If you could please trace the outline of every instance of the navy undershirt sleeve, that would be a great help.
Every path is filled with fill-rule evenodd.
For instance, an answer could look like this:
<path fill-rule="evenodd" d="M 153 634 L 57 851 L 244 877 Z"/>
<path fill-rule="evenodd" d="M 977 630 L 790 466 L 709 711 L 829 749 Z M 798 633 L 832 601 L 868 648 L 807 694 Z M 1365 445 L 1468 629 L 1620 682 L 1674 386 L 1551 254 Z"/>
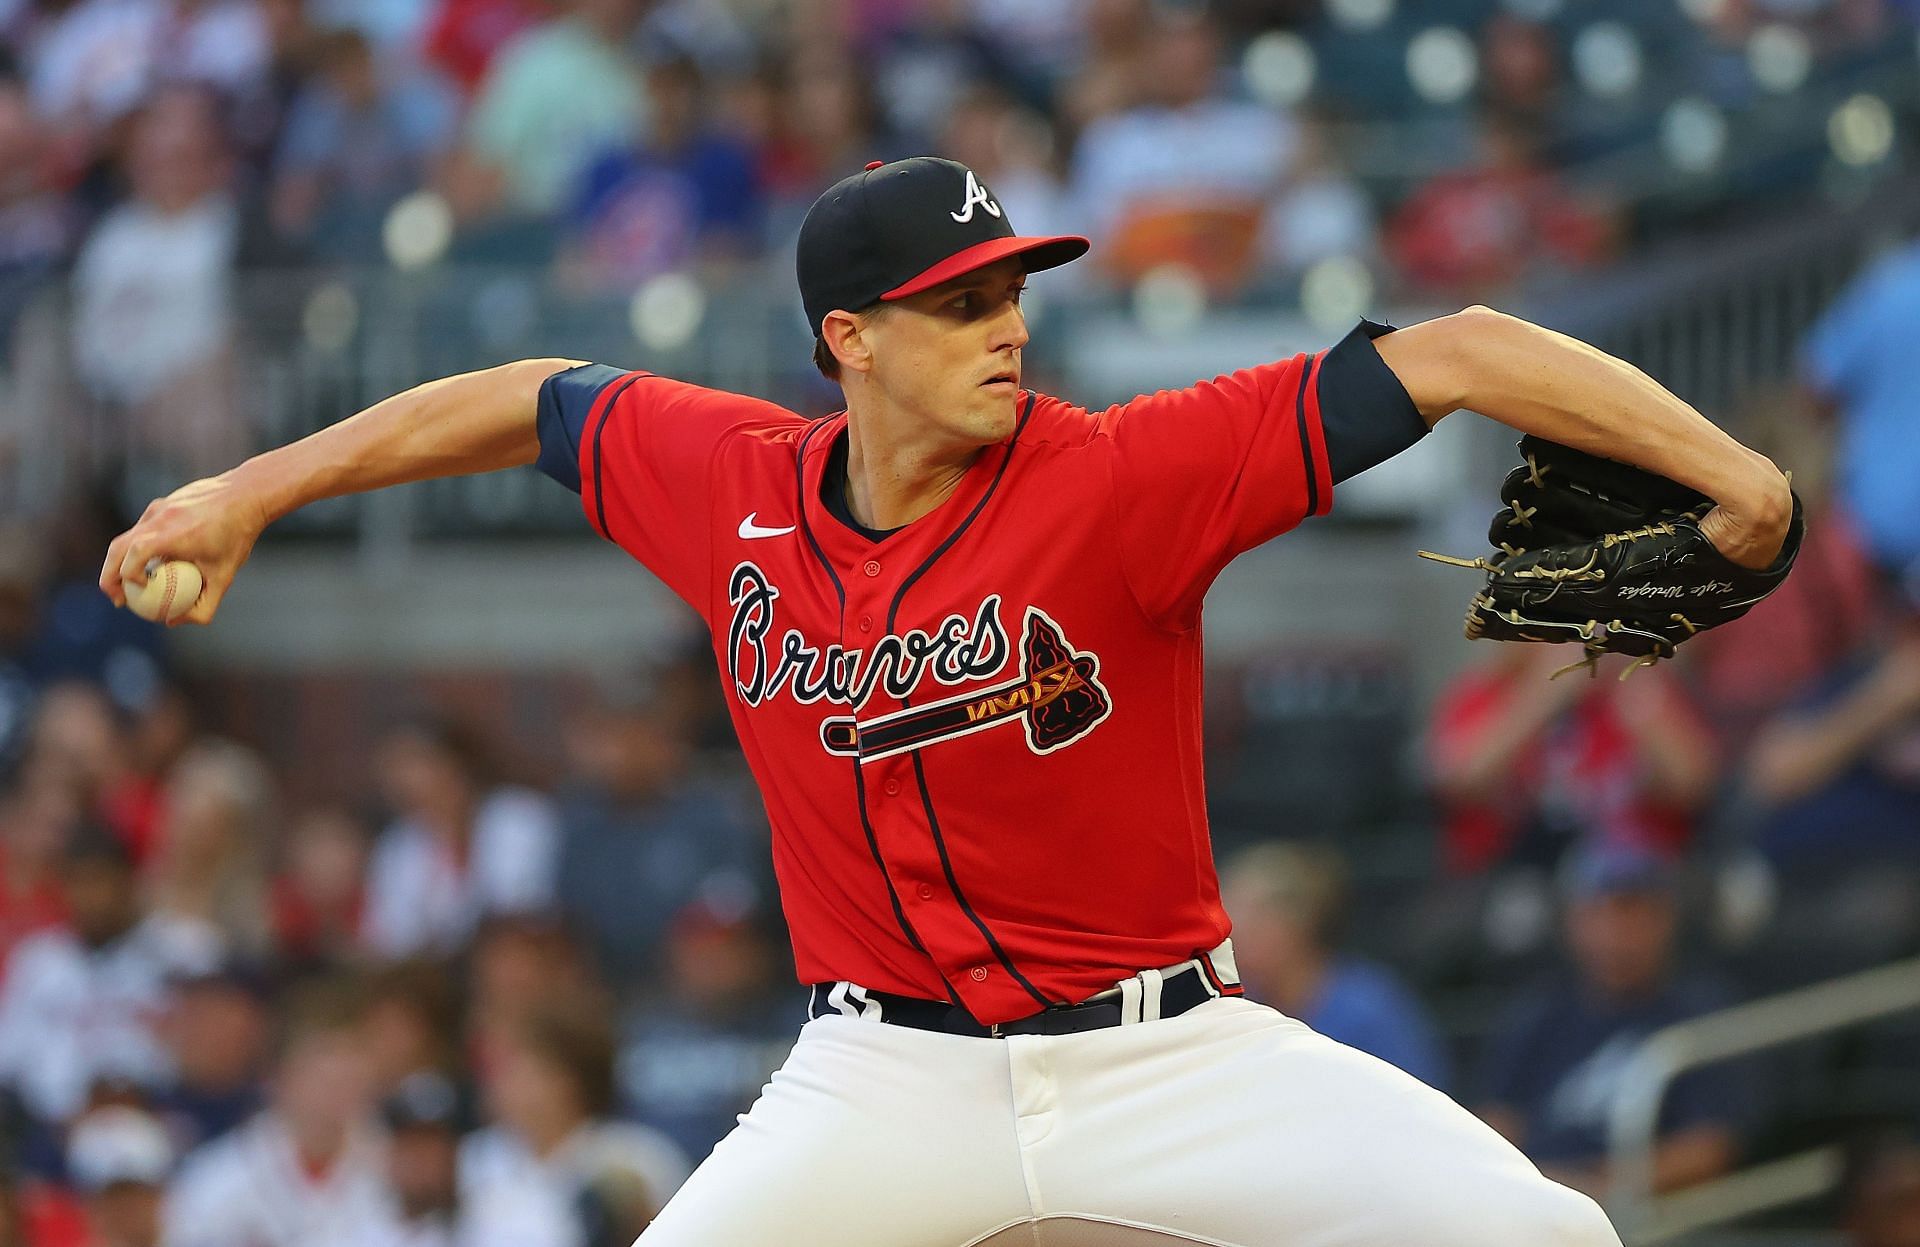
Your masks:
<path fill-rule="evenodd" d="M 1335 483 L 1347 480 L 1412 446 L 1430 431 L 1398 377 L 1384 364 L 1372 340 L 1394 331 L 1391 326 L 1363 320 L 1347 336 L 1327 351 L 1321 362 L 1318 377 L 1319 412 L 1331 476 Z"/>
<path fill-rule="evenodd" d="M 545 380 L 539 390 L 537 428 L 540 449 L 535 467 L 577 494 L 581 489 L 579 458 L 585 424 L 594 402 L 610 383 L 628 374 L 623 370 L 599 364 L 585 364 L 556 373 Z"/>

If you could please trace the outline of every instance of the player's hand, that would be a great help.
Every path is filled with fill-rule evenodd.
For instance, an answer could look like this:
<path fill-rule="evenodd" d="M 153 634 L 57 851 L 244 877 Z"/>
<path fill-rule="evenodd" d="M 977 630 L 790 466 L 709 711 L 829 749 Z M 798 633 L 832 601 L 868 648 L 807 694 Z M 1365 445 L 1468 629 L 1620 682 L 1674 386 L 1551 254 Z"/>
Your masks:
<path fill-rule="evenodd" d="M 1752 570 L 1770 568 L 1779 555 L 1792 522 L 1793 500 L 1788 479 L 1767 463 L 1761 478 L 1749 496 L 1722 500 L 1700 522 L 1700 531 L 1731 563 Z"/>
<path fill-rule="evenodd" d="M 102 591 L 118 606 L 126 605 L 122 581 L 144 584 L 149 560 L 178 560 L 196 564 L 205 582 L 195 606 L 176 622 L 203 624 L 211 622 L 229 585 L 248 556 L 267 520 L 260 503 L 227 474 L 195 481 L 150 504 L 134 526 L 111 541 L 98 582 Z"/>

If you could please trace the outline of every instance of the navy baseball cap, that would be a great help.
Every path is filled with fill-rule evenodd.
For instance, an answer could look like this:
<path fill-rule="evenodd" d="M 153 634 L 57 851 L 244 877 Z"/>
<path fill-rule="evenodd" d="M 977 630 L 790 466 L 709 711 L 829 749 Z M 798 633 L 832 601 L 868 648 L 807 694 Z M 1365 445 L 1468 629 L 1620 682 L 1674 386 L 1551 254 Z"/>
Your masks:
<path fill-rule="evenodd" d="M 836 310 L 855 310 L 879 301 L 902 298 L 1010 256 L 1022 256 L 1029 273 L 1057 266 L 1082 256 L 1091 246 L 1084 236 L 1017 236 L 998 200 L 972 170 L 955 161 L 920 155 L 887 163 L 877 161 L 833 185 L 814 202 L 801 226 L 797 247 L 797 275 L 809 326 L 817 337 L 826 314 Z"/>

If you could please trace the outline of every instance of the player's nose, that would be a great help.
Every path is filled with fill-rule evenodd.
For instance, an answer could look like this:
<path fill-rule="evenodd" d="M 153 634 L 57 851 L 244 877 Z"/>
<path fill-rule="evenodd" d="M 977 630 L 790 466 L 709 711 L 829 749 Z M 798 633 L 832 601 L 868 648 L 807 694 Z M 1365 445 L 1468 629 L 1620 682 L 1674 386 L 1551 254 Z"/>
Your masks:
<path fill-rule="evenodd" d="M 1010 349 L 1016 350 L 1025 346 L 1029 339 L 1024 313 L 1019 304 L 1009 301 L 1004 306 L 1002 313 L 996 320 L 990 349 L 995 352 Z"/>

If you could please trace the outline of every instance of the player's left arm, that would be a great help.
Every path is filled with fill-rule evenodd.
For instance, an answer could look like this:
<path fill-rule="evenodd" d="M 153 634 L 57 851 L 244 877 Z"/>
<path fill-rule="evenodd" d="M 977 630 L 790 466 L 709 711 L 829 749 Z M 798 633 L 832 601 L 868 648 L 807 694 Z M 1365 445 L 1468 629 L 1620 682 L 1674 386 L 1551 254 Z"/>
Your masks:
<path fill-rule="evenodd" d="M 1696 489 L 1718 504 L 1701 522 L 1701 530 L 1731 561 L 1750 568 L 1769 567 L 1780 551 L 1791 521 L 1792 500 L 1787 480 L 1769 459 L 1741 444 L 1633 365 L 1570 337 L 1482 306 L 1382 335 L 1373 344 L 1429 426 L 1456 409 L 1474 410 L 1518 430 L 1646 469 Z"/>

